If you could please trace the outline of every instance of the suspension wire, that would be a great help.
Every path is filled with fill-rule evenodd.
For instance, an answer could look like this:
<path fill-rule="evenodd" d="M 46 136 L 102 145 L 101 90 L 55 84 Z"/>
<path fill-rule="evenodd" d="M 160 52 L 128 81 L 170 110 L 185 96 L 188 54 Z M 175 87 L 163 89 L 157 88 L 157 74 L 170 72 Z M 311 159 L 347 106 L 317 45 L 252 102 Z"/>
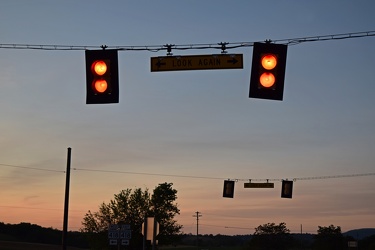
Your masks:
<path fill-rule="evenodd" d="M 35 50 L 63 50 L 61 51 L 68 50 L 84 50 L 97 48 L 96 49 L 100 48 L 100 46 L 85 46 L 65 45 L 39 45 L 19 44 L 0 44 L 0 48 L 7 49 L 16 49 Z"/>
<path fill-rule="evenodd" d="M 225 50 L 234 49 L 244 47 L 252 47 L 254 44 L 254 42 L 231 42 L 233 43 L 225 42 L 226 43 L 221 42 L 219 43 L 197 44 L 190 44 L 174 45 L 170 47 L 163 45 L 135 46 L 109 46 L 103 45 L 99 46 L 81 45 L 49 45 L 13 44 L 0 44 L 0 49 L 16 49 L 39 50 L 60 50 L 64 51 L 69 50 L 78 50 L 99 49 L 105 46 L 109 49 L 116 49 L 120 51 L 144 51 L 155 52 L 164 51 L 169 49 L 173 47 L 173 50 L 191 50 L 212 49 L 216 49 L 223 50 L 223 44 L 225 44 Z M 274 43 L 279 43 L 289 45 L 296 45 L 301 43 L 321 41 L 338 40 L 367 37 L 375 36 L 375 31 L 365 31 L 363 32 L 357 32 L 341 34 L 337 34 L 317 36 L 294 38 L 271 40 Z"/>
<path fill-rule="evenodd" d="M 350 174 L 346 175 L 341 175 L 319 176 L 304 177 L 286 178 L 273 178 L 275 179 L 269 178 L 260 179 L 250 178 L 244 179 L 238 178 L 230 179 L 232 178 L 215 177 L 201 176 L 185 175 L 163 174 L 156 173 L 136 172 L 127 171 L 111 170 L 95 169 L 75 168 L 71 169 L 76 171 L 97 172 L 101 173 L 124 174 L 140 175 L 159 176 L 168 177 L 189 178 L 200 179 L 223 180 L 233 180 L 237 182 L 239 181 L 246 182 L 256 181 L 257 182 L 266 182 L 273 181 L 275 182 L 285 180 L 291 180 L 295 181 L 302 180 L 311 180 L 330 179 L 343 178 L 358 177 L 371 176 L 375 176 L 375 173 Z M 0 166 L 25 169 L 28 170 L 46 171 L 51 172 L 65 173 L 65 171 L 58 170 L 54 170 L 42 168 L 28 167 L 15 165 L 5 164 L 0 163 Z"/>
<path fill-rule="evenodd" d="M 41 171 L 54 172 L 65 173 L 65 171 L 57 170 L 48 169 L 42 168 L 29 167 L 13 165 L 5 164 L 1 164 L 0 162 L 0 166 L 2 166 L 14 168 L 18 168 L 30 170 L 36 170 Z"/>
<path fill-rule="evenodd" d="M 277 40 L 275 41 L 282 42 L 286 42 L 291 45 L 297 44 L 305 42 L 325 41 L 332 40 L 340 40 L 354 38 L 359 38 L 364 37 L 375 36 L 375 31 L 368 31 L 364 32 L 359 32 L 343 34 L 328 35 L 311 37 L 299 38 L 289 39 Z"/>
<path fill-rule="evenodd" d="M 375 174 L 375 173 L 365 173 L 361 174 L 356 174 L 340 175 L 322 176 L 304 177 L 289 178 L 277 179 L 238 179 L 236 180 L 243 181 L 266 181 L 274 181 L 291 180 L 295 181 L 300 180 L 314 180 L 327 179 L 346 178 L 355 177 L 374 176 Z"/>
<path fill-rule="evenodd" d="M 309 180 L 330 179 L 341 178 L 358 177 L 371 176 L 375 176 L 375 173 L 365 173 L 361 174 L 353 174 L 343 175 L 321 176 L 306 177 L 288 178 L 277 178 L 273 179 L 269 178 L 265 179 L 252 179 L 254 178 L 243 179 L 237 178 L 239 179 L 229 179 L 230 180 L 241 181 L 245 182 L 254 181 L 263 182 L 276 181 L 274 182 L 285 180 L 291 180 L 295 181 L 300 180 Z M 105 173 L 128 174 L 141 175 L 162 176 L 167 177 L 190 178 L 202 179 L 221 180 L 229 180 L 227 179 L 229 178 L 200 176 L 183 175 L 161 174 L 154 173 L 134 172 L 127 171 L 107 170 L 89 169 L 77 168 L 73 168 L 73 170 L 77 171 L 81 171 L 98 172 Z"/>
<path fill-rule="evenodd" d="M 138 172 L 121 171 L 113 170 L 101 170 L 95 169 L 97 170 L 90 169 L 78 168 L 74 168 L 71 170 L 81 171 L 96 172 L 107 173 L 126 174 L 141 175 L 158 176 L 171 177 L 188 178 L 205 179 L 209 179 L 222 180 L 222 178 L 216 177 L 207 177 L 199 176 L 181 175 L 163 174 L 152 173 Z"/>

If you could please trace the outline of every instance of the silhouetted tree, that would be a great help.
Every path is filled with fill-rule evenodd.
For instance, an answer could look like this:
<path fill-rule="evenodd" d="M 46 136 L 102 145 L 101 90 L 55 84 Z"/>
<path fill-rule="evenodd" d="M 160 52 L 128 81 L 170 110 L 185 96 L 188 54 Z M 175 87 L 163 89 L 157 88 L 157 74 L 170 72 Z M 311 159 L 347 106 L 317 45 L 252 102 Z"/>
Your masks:
<path fill-rule="evenodd" d="M 346 248 L 346 244 L 343 236 L 341 232 L 341 227 L 339 226 L 335 227 L 334 225 L 331 225 L 327 227 L 323 226 L 318 226 L 317 234 L 315 237 L 314 245 L 314 249 L 325 250 L 337 250 L 344 249 Z"/>
<path fill-rule="evenodd" d="M 274 223 L 269 223 L 258 226 L 255 230 L 254 235 L 250 241 L 249 246 L 250 249 L 269 250 L 282 250 L 287 249 L 292 246 L 293 246 L 294 242 L 293 238 L 290 234 L 290 230 L 285 226 L 287 225 L 283 222 L 277 225 Z"/>
<path fill-rule="evenodd" d="M 99 211 L 93 213 L 89 210 L 84 217 L 82 223 L 83 227 L 81 231 L 91 234 L 92 247 L 102 248 L 108 245 L 108 228 L 110 224 L 130 224 L 132 233 L 131 245 L 134 247 L 142 245 L 142 234 L 141 229 L 145 217 L 155 217 L 159 224 L 159 234 L 158 239 L 160 244 L 167 243 L 167 239 L 173 239 L 173 235 L 177 235 L 182 227 L 174 219 L 175 215 L 179 214 L 178 206 L 175 202 L 177 198 L 177 190 L 172 188 L 173 183 L 161 183 L 154 189 L 152 197 L 147 188 L 144 192 L 139 188 L 134 190 L 130 189 L 123 190 L 118 194 L 114 195 L 114 199 L 107 204 L 103 203 L 99 206 Z"/>
<path fill-rule="evenodd" d="M 157 186 L 154 190 L 151 198 L 149 212 L 150 216 L 154 216 L 160 225 L 159 230 L 159 234 L 157 238 L 159 242 L 165 244 L 169 244 L 176 240 L 176 236 L 181 230 L 182 226 L 178 224 L 176 220 L 174 220 L 175 215 L 181 213 L 175 201 L 177 198 L 177 190 L 172 188 L 173 183 L 162 183 Z"/>

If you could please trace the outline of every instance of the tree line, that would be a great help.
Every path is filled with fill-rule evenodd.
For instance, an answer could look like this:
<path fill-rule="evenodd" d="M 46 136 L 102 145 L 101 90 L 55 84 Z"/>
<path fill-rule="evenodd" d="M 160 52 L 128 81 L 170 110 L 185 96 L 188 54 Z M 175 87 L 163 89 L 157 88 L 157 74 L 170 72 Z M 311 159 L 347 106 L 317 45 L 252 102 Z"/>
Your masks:
<path fill-rule="evenodd" d="M 257 226 L 253 235 L 239 235 L 235 236 L 217 235 L 199 235 L 185 234 L 181 233 L 182 226 L 175 221 L 175 216 L 180 213 L 177 202 L 177 192 L 172 183 L 161 183 L 151 192 L 147 189 L 143 190 L 139 188 L 122 190 L 108 203 L 100 203 L 98 211 L 93 212 L 89 210 L 85 215 L 82 221 L 82 227 L 80 232 L 68 232 L 68 245 L 85 248 L 96 249 L 112 249 L 109 245 L 108 230 L 111 225 L 129 225 L 131 229 L 131 237 L 129 246 L 121 249 L 143 249 L 142 225 L 146 217 L 154 217 L 159 224 L 159 233 L 156 238 L 159 246 L 168 245 L 189 245 L 202 247 L 239 246 L 246 250 L 287 250 L 292 249 L 335 250 L 348 249 L 348 242 L 355 242 L 354 238 L 343 235 L 339 226 L 319 226 L 316 234 L 291 234 L 284 221 L 278 224 L 270 223 Z M 42 227 L 28 223 L 21 223 L 17 225 L 5 224 L 0 222 L 0 240 L 18 241 L 51 244 L 61 244 L 62 234 L 60 230 Z M 375 234 L 356 243 L 362 249 L 375 249 Z M 148 249 L 152 249 L 148 243 Z"/>
<path fill-rule="evenodd" d="M 57 229 L 51 228 L 45 228 L 38 225 L 33 224 L 24 222 L 17 224 L 6 224 L 0 221 L 0 241 L 5 241 L 24 242 L 46 244 L 59 245 L 62 241 L 62 231 Z M 80 232 L 68 232 L 67 245 L 82 248 L 89 248 L 89 243 L 86 235 Z"/>
<path fill-rule="evenodd" d="M 278 224 L 272 223 L 263 224 L 257 227 L 253 236 L 247 245 L 246 249 L 263 250 L 279 250 L 300 249 L 323 250 L 333 250 L 356 249 L 369 249 L 367 250 L 375 249 L 375 235 L 370 236 L 362 240 L 358 241 L 351 236 L 344 236 L 340 226 L 328 225 L 330 226 L 318 226 L 317 234 L 306 237 L 308 235 L 298 234 L 290 234 L 290 230 L 286 226 L 284 222 Z"/>
<path fill-rule="evenodd" d="M 254 250 L 273 249 L 277 250 L 288 249 L 333 250 L 348 249 L 348 241 L 355 241 L 352 237 L 342 235 L 340 227 L 331 225 L 329 226 L 319 226 L 316 234 L 291 234 L 285 223 L 268 223 L 256 227 L 254 235 L 236 235 L 232 236 L 216 234 L 218 235 L 209 234 L 203 235 L 199 235 L 199 239 L 198 243 L 199 249 L 207 249 L 213 247 L 239 247 L 245 250 Z M 40 226 L 28 223 L 12 224 L 7 224 L 0 222 L 0 241 L 11 241 L 61 245 L 62 231 L 51 228 L 44 228 Z M 68 232 L 68 246 L 72 246 L 87 249 L 111 249 L 107 242 L 108 238 L 106 238 L 105 242 L 101 247 L 93 245 L 86 233 L 80 232 Z M 179 234 L 174 238 L 173 245 L 196 246 L 197 242 L 197 235 L 189 234 Z M 375 234 L 358 241 L 357 249 L 368 250 L 375 250 Z M 130 249 L 143 249 L 139 248 L 131 247 Z"/>

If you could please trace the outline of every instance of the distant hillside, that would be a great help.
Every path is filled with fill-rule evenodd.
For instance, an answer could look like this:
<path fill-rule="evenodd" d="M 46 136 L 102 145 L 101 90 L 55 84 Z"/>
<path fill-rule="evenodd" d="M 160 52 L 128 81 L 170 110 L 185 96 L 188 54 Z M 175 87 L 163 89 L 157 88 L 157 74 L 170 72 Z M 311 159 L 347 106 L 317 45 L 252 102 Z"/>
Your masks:
<path fill-rule="evenodd" d="M 359 229 L 351 230 L 342 234 L 345 236 L 350 236 L 358 240 L 361 240 L 365 238 L 370 236 L 375 235 L 375 228 L 362 228 L 364 229 Z"/>

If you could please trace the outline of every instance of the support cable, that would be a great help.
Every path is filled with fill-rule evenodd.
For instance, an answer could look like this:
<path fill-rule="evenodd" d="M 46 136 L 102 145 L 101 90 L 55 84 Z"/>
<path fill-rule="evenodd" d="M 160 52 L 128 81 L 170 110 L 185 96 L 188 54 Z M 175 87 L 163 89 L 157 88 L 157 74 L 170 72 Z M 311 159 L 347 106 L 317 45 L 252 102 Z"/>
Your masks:
<path fill-rule="evenodd" d="M 136 172 L 115 170 L 99 169 L 72 168 L 73 171 L 95 172 L 99 173 L 120 174 L 146 175 L 153 176 L 173 177 L 182 178 L 200 179 L 223 180 L 233 180 L 237 182 L 241 181 L 244 182 L 275 182 L 289 179 L 290 180 L 296 181 L 315 180 L 326 179 L 349 178 L 370 176 L 375 176 L 375 172 L 373 173 L 364 173 L 340 175 L 318 176 L 286 178 L 228 178 L 218 177 L 202 176 L 184 175 L 164 174 L 158 173 Z M 33 170 L 54 172 L 65 173 L 65 171 L 47 169 L 31 167 L 20 166 L 0 163 L 0 166 L 15 168 L 19 168 L 29 170 Z"/>
<path fill-rule="evenodd" d="M 0 166 L 15 168 L 19 168 L 23 169 L 34 170 L 42 171 L 53 172 L 65 173 L 65 171 L 61 170 L 56 170 L 40 168 L 31 167 L 19 166 L 15 165 L 3 164 L 0 163 Z"/>
<path fill-rule="evenodd" d="M 152 52 L 167 51 L 169 54 L 172 45 L 174 50 L 190 50 L 213 49 L 217 49 L 222 51 L 223 54 L 226 50 L 244 47 L 252 47 L 255 42 L 222 42 L 220 43 L 196 44 L 188 44 L 174 45 L 170 44 L 164 45 L 126 46 L 107 46 L 108 49 L 116 49 L 120 51 L 147 51 Z M 289 45 L 296 45 L 301 43 L 322 41 L 337 40 L 375 36 L 375 31 L 366 31 L 362 32 L 358 32 L 339 34 L 326 35 L 283 39 L 273 39 L 271 42 Z M 0 44 L 0 49 L 16 49 L 39 50 L 60 50 L 65 51 L 70 50 L 74 51 L 79 50 L 98 49 L 103 47 L 100 46 L 84 45 L 50 45 L 46 44 L 42 45 L 28 44 L 12 44 L 6 43 L 4 44 Z"/>
<path fill-rule="evenodd" d="M 97 170 L 89 169 L 75 168 L 72 170 L 81 171 L 87 171 L 94 172 L 109 173 L 124 174 L 147 175 L 160 176 L 171 177 L 188 178 L 205 179 L 218 180 L 216 179 L 223 180 L 233 180 L 237 182 L 239 181 L 248 182 L 254 181 L 257 182 L 275 182 L 284 180 L 289 179 L 294 181 L 301 180 L 309 180 L 330 179 L 343 178 L 358 177 L 371 176 L 375 176 L 375 173 L 350 174 L 344 175 L 319 176 L 306 177 L 284 178 L 267 178 L 261 179 L 249 178 L 243 179 L 239 178 L 235 178 L 231 179 L 219 177 L 211 177 L 183 175 L 161 174 L 151 173 L 122 171 L 110 170 Z"/>

